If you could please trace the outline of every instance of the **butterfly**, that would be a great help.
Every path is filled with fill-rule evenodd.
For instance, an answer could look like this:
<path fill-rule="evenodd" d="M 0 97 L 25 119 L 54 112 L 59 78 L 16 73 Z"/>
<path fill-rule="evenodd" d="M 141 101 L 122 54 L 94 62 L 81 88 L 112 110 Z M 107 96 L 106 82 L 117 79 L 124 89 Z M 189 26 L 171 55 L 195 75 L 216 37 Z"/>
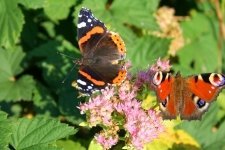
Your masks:
<path fill-rule="evenodd" d="M 96 91 L 103 89 L 109 85 L 118 85 L 122 83 L 126 78 L 127 72 L 126 68 L 124 64 L 124 60 L 126 55 L 126 50 L 125 45 L 122 39 L 118 34 L 108 30 L 105 26 L 103 22 L 98 19 L 94 17 L 93 13 L 88 8 L 82 8 L 78 15 L 77 33 L 78 39 L 78 43 L 82 57 L 79 68 L 78 75 L 76 82 L 76 87 L 81 93 L 85 95 L 89 95 Z"/>
<path fill-rule="evenodd" d="M 190 120 L 201 119 L 204 112 L 206 112 L 211 102 L 212 102 L 216 99 L 218 95 L 225 86 L 225 75 L 216 73 L 207 73 L 196 75 L 191 76 L 184 78 L 178 72 L 174 77 L 171 73 L 158 71 L 153 76 L 152 81 L 157 97 L 159 105 L 162 115 L 164 119 L 175 119 L 179 114 L 181 119 Z"/>

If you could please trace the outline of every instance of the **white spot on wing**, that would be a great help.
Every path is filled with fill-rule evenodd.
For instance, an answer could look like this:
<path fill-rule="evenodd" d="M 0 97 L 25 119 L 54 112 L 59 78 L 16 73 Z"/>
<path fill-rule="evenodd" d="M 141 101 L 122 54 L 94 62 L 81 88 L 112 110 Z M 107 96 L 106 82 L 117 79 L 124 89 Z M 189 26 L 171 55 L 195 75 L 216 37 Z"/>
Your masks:
<path fill-rule="evenodd" d="M 78 24 L 77 27 L 80 28 L 86 27 L 86 23 L 84 22 L 82 22 Z"/>
<path fill-rule="evenodd" d="M 223 79 L 222 75 L 214 73 L 211 73 L 210 77 L 209 78 L 210 83 L 215 86 L 218 87 L 216 86 L 220 86 L 223 80 Z M 215 75 L 217 79 L 218 78 L 220 79 L 218 80 L 216 79 L 215 81 Z"/>
<path fill-rule="evenodd" d="M 92 86 L 89 86 L 86 88 L 91 89 L 92 89 Z"/>
<path fill-rule="evenodd" d="M 83 16 L 81 15 L 80 13 L 78 16 L 79 18 Z"/>
<path fill-rule="evenodd" d="M 89 23 L 93 21 L 92 20 L 88 18 L 88 20 L 87 20 Z"/>
<path fill-rule="evenodd" d="M 78 83 L 84 86 L 86 85 L 86 82 L 83 81 L 79 79 L 78 78 L 77 83 Z"/>

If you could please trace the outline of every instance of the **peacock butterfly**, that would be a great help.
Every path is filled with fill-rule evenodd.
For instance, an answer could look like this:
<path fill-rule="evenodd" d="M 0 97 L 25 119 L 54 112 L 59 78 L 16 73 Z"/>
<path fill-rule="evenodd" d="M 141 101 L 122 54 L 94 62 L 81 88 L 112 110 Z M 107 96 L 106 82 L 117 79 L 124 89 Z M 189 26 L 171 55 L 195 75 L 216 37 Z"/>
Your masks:
<path fill-rule="evenodd" d="M 171 73 L 158 71 L 153 75 L 152 82 L 155 90 L 162 115 L 164 119 L 175 119 L 179 114 L 181 119 L 190 120 L 201 119 L 203 114 L 208 108 L 210 103 L 214 101 L 223 88 L 225 88 L 225 75 L 216 73 L 207 73 L 191 76 L 184 78 L 178 72 L 174 77 Z"/>

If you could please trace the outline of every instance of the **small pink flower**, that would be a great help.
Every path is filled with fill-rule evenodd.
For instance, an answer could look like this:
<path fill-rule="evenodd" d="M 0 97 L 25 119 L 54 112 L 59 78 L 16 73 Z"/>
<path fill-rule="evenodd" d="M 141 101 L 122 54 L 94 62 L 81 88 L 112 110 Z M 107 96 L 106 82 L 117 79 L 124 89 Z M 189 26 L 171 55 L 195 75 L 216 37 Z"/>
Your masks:
<path fill-rule="evenodd" d="M 169 61 L 162 61 L 158 59 L 157 63 L 147 70 L 139 72 L 135 81 L 133 83 L 130 79 L 123 82 L 119 87 L 115 88 L 106 88 L 105 90 L 101 90 L 101 94 L 94 97 L 90 98 L 88 102 L 82 104 L 78 107 L 82 114 L 86 113 L 88 123 L 92 126 L 101 125 L 105 129 L 95 136 L 95 140 L 102 145 L 104 149 L 109 149 L 118 142 L 119 138 L 117 133 L 119 129 L 123 128 L 126 132 L 126 140 L 127 144 L 136 149 L 143 149 L 144 144 L 150 142 L 154 139 L 157 138 L 160 133 L 164 131 L 162 124 L 162 118 L 158 116 L 154 110 L 150 110 L 146 111 L 141 107 L 141 101 L 137 100 L 137 95 L 140 90 L 139 89 L 145 84 L 150 84 L 153 76 L 156 71 L 165 71 L 170 69 Z M 121 120 L 117 120 L 121 118 Z"/>
<path fill-rule="evenodd" d="M 152 141 L 153 139 L 157 138 L 159 134 L 163 131 L 162 120 L 159 116 L 157 116 L 155 112 L 152 110 L 147 113 L 142 109 L 133 109 L 133 112 L 132 110 L 128 113 L 126 115 L 127 121 L 125 125 L 124 126 L 126 130 L 130 133 L 131 143 L 136 149 L 142 149 L 144 145 L 145 144 Z M 151 114 L 151 116 L 148 115 Z"/>
<path fill-rule="evenodd" d="M 151 83 L 154 75 L 157 71 L 163 71 L 168 72 L 170 70 L 171 66 L 169 63 L 169 60 L 164 61 L 159 58 L 156 63 L 157 64 L 153 64 L 147 71 L 140 71 L 137 75 L 134 85 L 135 88 L 136 86 L 136 89 L 139 89 L 145 84 L 151 87 Z"/>
<path fill-rule="evenodd" d="M 102 95 L 99 95 L 93 98 L 91 98 L 90 97 L 89 102 L 87 102 L 79 105 L 81 106 L 77 107 L 80 109 L 82 114 L 85 113 L 87 113 L 88 121 L 89 122 L 91 126 L 95 126 L 102 123 L 106 125 L 110 125 L 112 124 L 111 119 L 112 116 L 111 115 L 114 110 L 113 108 L 113 104 L 111 100 L 110 99 L 114 94 L 114 89 L 112 88 L 110 89 L 108 88 L 102 91 Z"/>
<path fill-rule="evenodd" d="M 118 135 L 109 135 L 105 132 L 101 132 L 101 133 L 96 135 L 95 138 L 99 144 L 100 143 L 103 147 L 105 149 L 109 149 L 118 142 Z"/>
<path fill-rule="evenodd" d="M 150 69 L 153 71 L 164 71 L 168 72 L 172 66 L 170 65 L 169 60 L 163 61 L 165 60 L 162 60 L 159 58 L 156 63 L 157 64 L 152 65 Z"/>

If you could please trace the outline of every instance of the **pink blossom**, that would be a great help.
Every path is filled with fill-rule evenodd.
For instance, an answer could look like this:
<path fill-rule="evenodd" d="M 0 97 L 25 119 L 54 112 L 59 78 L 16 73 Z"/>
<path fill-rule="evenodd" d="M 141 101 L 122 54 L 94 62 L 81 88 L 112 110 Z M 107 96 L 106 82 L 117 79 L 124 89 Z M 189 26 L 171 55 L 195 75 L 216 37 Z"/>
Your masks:
<path fill-rule="evenodd" d="M 144 144 L 145 144 L 152 141 L 153 139 L 157 138 L 159 134 L 163 131 L 162 120 L 159 116 L 156 115 L 155 111 L 152 110 L 147 113 L 142 109 L 140 109 L 138 110 L 131 111 L 127 114 L 126 115 L 127 121 L 125 125 L 124 124 L 125 129 L 129 132 L 131 140 L 131 144 L 137 149 L 143 149 Z M 149 115 L 150 113 L 151 115 L 151 116 Z"/>
<path fill-rule="evenodd" d="M 110 89 L 108 88 L 102 91 L 102 95 L 99 95 L 93 98 L 91 98 L 90 97 L 89 102 L 87 102 L 79 105 L 81 106 L 77 107 L 81 110 L 81 114 L 86 113 L 87 113 L 88 121 L 89 122 L 91 126 L 95 126 L 102 123 L 108 125 L 112 124 L 111 119 L 111 114 L 114 110 L 112 101 L 110 101 L 110 99 L 113 95 L 114 89 L 112 88 Z"/>
<path fill-rule="evenodd" d="M 101 132 L 101 133 L 96 135 L 95 138 L 99 144 L 100 143 L 103 147 L 105 149 L 109 149 L 118 142 L 118 135 L 109 135 L 105 132 Z"/>
<path fill-rule="evenodd" d="M 126 133 L 125 141 L 126 141 L 128 145 L 137 149 L 143 149 L 144 144 L 150 142 L 154 139 L 157 138 L 160 133 L 164 131 L 162 124 L 162 118 L 157 115 L 155 111 L 151 109 L 147 111 L 141 108 L 141 101 L 137 100 L 137 95 L 140 90 L 139 89 L 145 84 L 150 84 L 152 78 L 156 71 L 164 71 L 170 69 L 169 61 L 162 61 L 158 59 L 157 63 L 151 67 L 147 70 L 139 72 L 135 81 L 133 83 L 130 79 L 123 82 L 119 87 L 115 88 L 106 88 L 105 90 L 101 90 L 101 94 L 90 98 L 88 102 L 80 104 L 79 108 L 82 114 L 86 114 L 89 125 L 92 126 L 101 125 L 105 129 L 95 136 L 95 140 L 102 145 L 104 149 L 109 149 L 118 142 L 119 138 L 117 133 L 120 128 L 125 129 Z M 119 117 L 115 117 L 115 115 L 121 115 L 122 120 L 118 120 Z"/>
<path fill-rule="evenodd" d="M 170 65 L 169 60 L 164 60 L 166 61 L 159 59 L 161 58 L 159 58 L 156 63 L 157 64 L 153 64 L 150 69 L 150 70 L 155 71 L 164 71 L 168 72 L 172 66 Z"/>
<path fill-rule="evenodd" d="M 139 89 L 145 84 L 149 85 L 150 84 L 151 84 L 152 79 L 154 75 L 157 71 L 164 71 L 168 72 L 170 70 L 171 66 L 169 63 L 169 60 L 164 61 L 159 58 L 156 63 L 157 64 L 153 64 L 147 71 L 142 71 L 138 72 L 134 85 L 137 89 Z"/>

